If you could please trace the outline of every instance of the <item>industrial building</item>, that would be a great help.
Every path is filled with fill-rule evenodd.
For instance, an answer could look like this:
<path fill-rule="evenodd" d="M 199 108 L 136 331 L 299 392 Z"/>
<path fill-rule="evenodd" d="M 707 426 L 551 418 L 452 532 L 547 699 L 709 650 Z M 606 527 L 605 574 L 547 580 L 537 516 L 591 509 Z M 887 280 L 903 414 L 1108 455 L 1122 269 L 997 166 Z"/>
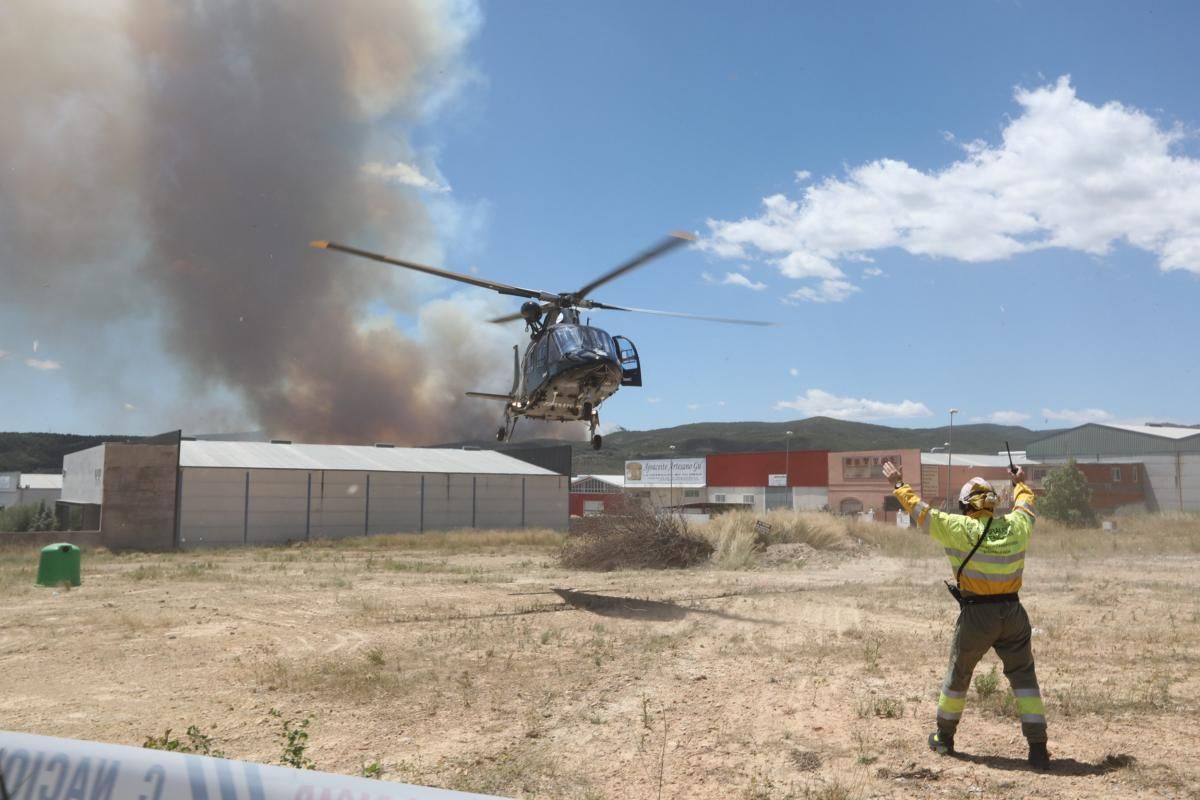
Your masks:
<path fill-rule="evenodd" d="M 563 530 L 567 527 L 568 477 L 492 451 L 184 440 L 158 443 L 108 443 L 65 457 L 63 503 L 101 506 L 101 537 L 108 546 L 148 549 L 275 544 L 301 540 L 470 528 L 547 528 Z"/>
<path fill-rule="evenodd" d="M 627 499 L 651 508 L 697 514 L 719 513 L 726 510 L 743 509 L 763 512 L 779 508 L 802 510 L 820 510 L 828 504 L 827 451 L 779 451 L 773 452 L 711 454 L 700 458 L 653 459 L 626 461 L 624 475 L 594 474 L 576 476 L 571 485 L 571 516 L 588 516 L 605 513 L 620 513 Z"/>
<path fill-rule="evenodd" d="M 62 476 L 55 474 L 35 474 L 12 472 L 0 472 L 0 509 L 17 506 L 35 506 L 42 502 L 52 507 L 59 500 L 62 488 Z"/>
<path fill-rule="evenodd" d="M 1089 423 L 1029 444 L 1026 451 L 1029 458 L 1044 465 L 1059 465 L 1073 458 L 1085 472 L 1096 469 L 1088 465 L 1107 465 L 1109 479 L 1104 483 L 1123 492 L 1127 483 L 1141 483 L 1145 509 L 1152 511 L 1200 511 L 1200 429 L 1165 425 L 1120 425 Z M 1143 465 L 1142 469 L 1121 469 L 1122 464 Z"/>
<path fill-rule="evenodd" d="M 882 472 L 882 463 L 888 460 L 900 466 L 914 490 L 935 507 L 956 511 L 959 488 L 974 476 L 990 480 L 999 495 L 1002 509 L 1010 505 L 1012 487 L 1008 454 L 925 453 L 912 447 L 881 450 L 842 451 L 791 451 L 711 454 L 702 458 L 627 461 L 624 475 L 582 475 L 571 482 L 571 516 L 619 513 L 629 499 L 656 509 L 701 514 L 741 509 L 763 512 L 778 508 L 828 510 L 837 514 L 863 514 L 882 522 L 895 522 L 900 506 Z M 1013 463 L 1025 467 L 1029 486 L 1040 493 L 1049 473 L 1071 457 L 1052 451 L 1069 445 L 1088 483 L 1093 510 L 1105 515 L 1160 510 L 1200 510 L 1200 429 L 1106 426 L 1150 440 L 1114 441 L 1083 459 L 1071 440 L 1059 441 L 1071 431 L 1043 440 L 1050 457 L 1033 458 L 1033 449 L 1011 453 Z M 1154 447 L 1197 447 L 1196 452 L 1153 453 Z M 1173 498 L 1175 506 L 1164 506 L 1163 496 Z M 1096 440 L 1088 439 L 1089 446 L 1096 447 Z M 1136 453 L 1139 444 L 1146 454 Z"/>

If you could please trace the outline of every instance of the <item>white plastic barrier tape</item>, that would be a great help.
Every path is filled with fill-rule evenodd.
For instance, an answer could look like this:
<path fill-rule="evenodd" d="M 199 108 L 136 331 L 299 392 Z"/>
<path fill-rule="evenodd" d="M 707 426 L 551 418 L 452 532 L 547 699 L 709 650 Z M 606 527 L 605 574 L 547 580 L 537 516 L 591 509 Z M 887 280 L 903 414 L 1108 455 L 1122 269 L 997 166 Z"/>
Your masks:
<path fill-rule="evenodd" d="M 156 750 L 0 731 L 0 766 L 4 790 L 9 800 L 454 800 L 483 799 L 495 797 L 383 781 Z"/>

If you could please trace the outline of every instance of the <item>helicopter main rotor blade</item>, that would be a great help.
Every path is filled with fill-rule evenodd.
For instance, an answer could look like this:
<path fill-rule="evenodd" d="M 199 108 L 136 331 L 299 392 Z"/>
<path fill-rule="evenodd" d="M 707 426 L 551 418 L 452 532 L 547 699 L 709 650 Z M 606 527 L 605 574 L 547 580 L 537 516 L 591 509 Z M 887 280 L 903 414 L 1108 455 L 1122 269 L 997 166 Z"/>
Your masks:
<path fill-rule="evenodd" d="M 776 327 L 777 323 L 768 321 L 735 319 L 691 314 L 685 313 L 630 307 L 622 307 L 594 301 L 584 301 L 579 307 L 633 312 L 672 317 L 732 324 L 771 327 Z"/>
<path fill-rule="evenodd" d="M 503 324 L 508 322 L 520 320 L 524 318 L 524 314 L 518 311 L 511 314 L 488 320 L 491 323 Z M 541 313 L 544 316 L 553 309 L 559 306 L 555 303 L 544 302 L 541 306 Z"/>
<path fill-rule="evenodd" d="M 532 298 L 544 301 L 553 300 L 558 296 L 549 293 L 513 286 L 400 259 L 395 258 L 333 242 L 317 240 L 310 242 L 310 246 L 319 249 L 333 250 L 360 257 L 441 277 L 495 291 L 501 294 Z"/>
<path fill-rule="evenodd" d="M 679 246 L 695 240 L 694 236 L 685 232 L 676 231 L 654 246 L 591 282 L 572 295 L 576 301 L 581 300 L 597 288 L 639 267 Z"/>

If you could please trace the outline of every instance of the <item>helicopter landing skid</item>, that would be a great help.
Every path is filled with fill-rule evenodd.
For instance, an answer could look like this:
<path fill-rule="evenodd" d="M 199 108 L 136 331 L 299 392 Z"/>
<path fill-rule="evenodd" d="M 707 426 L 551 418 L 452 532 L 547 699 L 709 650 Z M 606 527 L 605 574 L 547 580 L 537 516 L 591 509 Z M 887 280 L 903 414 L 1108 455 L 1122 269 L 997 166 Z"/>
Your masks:
<path fill-rule="evenodd" d="M 591 435 L 591 442 L 593 450 L 600 450 L 602 445 L 602 436 L 597 432 L 599 425 L 599 417 L 598 412 L 592 411 L 589 427 Z"/>
<path fill-rule="evenodd" d="M 504 423 L 498 428 L 496 436 L 497 441 L 501 442 L 510 441 L 515 428 L 519 417 L 507 417 Z"/>

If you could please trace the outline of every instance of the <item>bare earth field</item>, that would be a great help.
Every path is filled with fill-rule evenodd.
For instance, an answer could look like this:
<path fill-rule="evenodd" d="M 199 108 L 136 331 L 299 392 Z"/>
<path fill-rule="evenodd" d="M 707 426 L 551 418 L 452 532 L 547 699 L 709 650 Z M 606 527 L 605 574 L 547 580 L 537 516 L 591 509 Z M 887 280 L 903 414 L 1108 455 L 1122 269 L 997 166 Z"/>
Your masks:
<path fill-rule="evenodd" d="M 987 682 L 994 655 L 981 663 L 959 734 L 960 758 L 941 758 L 925 749 L 957 607 L 939 583 L 950 571 L 935 545 L 916 534 L 860 525 L 857 546 L 815 551 L 804 545 L 780 545 L 745 569 L 696 568 L 684 571 L 571 572 L 557 566 L 558 536 L 531 533 L 370 538 L 335 545 L 151 555 L 84 554 L 84 586 L 71 590 L 34 588 L 36 549 L 0 549 L 0 729 L 135 745 L 170 728 L 175 736 L 195 724 L 227 757 L 279 763 L 279 718 L 311 719 L 307 755 L 321 770 L 354 774 L 378 762 L 384 778 L 518 798 L 1068 798 L 1199 797 L 1200 525 L 1176 520 L 1117 533 L 1039 530 L 1027 564 L 1023 596 L 1035 628 L 1035 653 L 1048 710 L 1054 770 L 1045 774 L 1026 770 L 1025 749 L 1002 675 L 994 692 Z"/>

